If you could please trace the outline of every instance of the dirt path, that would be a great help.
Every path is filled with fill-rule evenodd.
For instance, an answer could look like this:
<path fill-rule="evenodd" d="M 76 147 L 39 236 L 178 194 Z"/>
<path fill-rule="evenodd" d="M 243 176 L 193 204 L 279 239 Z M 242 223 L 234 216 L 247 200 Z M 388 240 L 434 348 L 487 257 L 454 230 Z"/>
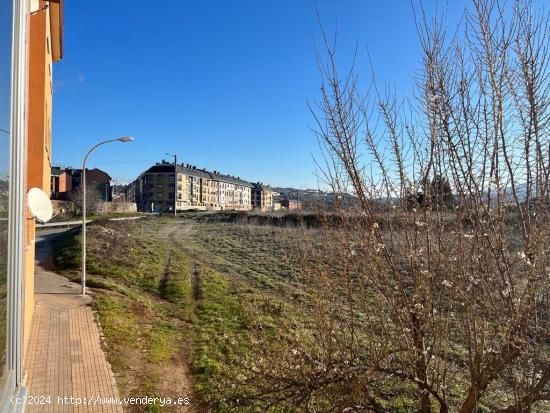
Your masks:
<path fill-rule="evenodd" d="M 202 405 L 195 393 L 192 368 L 193 356 L 195 304 L 200 298 L 200 265 L 193 247 L 194 221 L 182 217 L 178 219 L 160 217 L 133 223 L 97 225 L 95 231 L 90 231 L 89 252 L 99 263 L 109 259 L 109 246 L 118 243 L 125 257 L 112 261 L 112 270 L 107 269 L 91 276 L 97 284 L 96 296 L 92 304 L 98 315 L 104 334 L 104 348 L 116 374 L 122 397 L 142 397 L 148 394 L 164 398 L 189 398 L 190 404 L 186 406 L 163 406 L 159 411 L 196 413 L 209 412 L 208 408 Z M 135 406 L 125 409 L 130 413 L 143 413 L 144 409 Z"/>
<path fill-rule="evenodd" d="M 163 277 L 161 279 L 160 291 L 163 291 L 169 280 L 170 272 L 175 250 L 183 248 L 184 239 L 192 234 L 192 227 L 188 222 L 181 220 L 176 221 L 169 221 L 160 228 L 159 233 L 159 237 L 167 242 L 167 247 Z M 179 387 L 183 389 L 186 395 L 190 397 L 191 401 L 191 405 L 182 410 L 191 413 L 199 413 L 208 411 L 197 402 L 197 398 L 194 393 L 194 385 L 190 366 L 191 366 L 192 343 L 190 339 L 183 351 L 181 362 L 177 362 L 170 366 L 172 371 L 167 376 L 177 375 L 179 383 Z M 195 261 L 190 258 L 193 288 L 193 296 L 196 300 L 195 292 L 201 290 L 198 286 L 198 279 L 196 275 L 196 268 Z M 184 326 L 181 327 L 192 331 L 192 326 L 188 325 Z"/>
<path fill-rule="evenodd" d="M 196 260 L 191 251 L 185 244 L 192 235 L 193 233 L 193 226 L 192 222 L 180 220 L 175 223 L 166 224 L 160 231 L 161 237 L 167 239 L 168 245 L 166 259 L 165 273 L 161 281 L 162 284 L 166 285 L 169 271 L 173 255 L 174 249 L 184 249 L 189 253 L 189 257 L 191 269 L 191 279 L 193 296 L 194 300 L 199 300 L 201 295 L 200 290 L 200 270 Z"/>
<path fill-rule="evenodd" d="M 193 296 L 194 300 L 200 300 L 201 298 L 200 274 L 200 271 L 198 266 L 196 262 L 194 261 L 193 261 L 191 266 L 192 276 L 192 284 Z"/>

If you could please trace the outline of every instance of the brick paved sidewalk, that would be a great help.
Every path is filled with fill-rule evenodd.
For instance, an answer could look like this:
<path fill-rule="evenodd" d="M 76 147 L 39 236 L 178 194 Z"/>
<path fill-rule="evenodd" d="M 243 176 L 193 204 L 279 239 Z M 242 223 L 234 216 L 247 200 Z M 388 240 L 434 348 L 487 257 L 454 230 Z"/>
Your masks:
<path fill-rule="evenodd" d="M 89 298 L 79 296 L 79 286 L 66 279 L 44 269 L 37 265 L 35 274 L 36 302 L 25 363 L 27 374 L 27 384 L 30 396 L 49 396 L 49 402 L 42 405 L 31 405 L 27 406 L 29 412 L 122 412 L 121 406 L 102 403 L 100 399 L 118 398 L 118 392 L 113 374 L 101 346 L 99 330 L 92 311 L 88 305 Z M 61 402 L 64 396 L 80 398 L 82 405 Z"/>

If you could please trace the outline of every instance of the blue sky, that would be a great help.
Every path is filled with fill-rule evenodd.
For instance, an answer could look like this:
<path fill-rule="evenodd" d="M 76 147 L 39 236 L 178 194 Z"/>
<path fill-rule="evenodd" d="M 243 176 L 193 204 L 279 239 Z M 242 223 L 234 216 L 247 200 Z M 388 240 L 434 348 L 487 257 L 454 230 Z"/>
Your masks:
<path fill-rule="evenodd" d="M 316 17 L 314 0 L 167 0 L 162 2 L 113 0 L 65 0 L 64 60 L 54 66 L 53 164 L 78 167 L 87 149 L 99 139 L 130 135 L 137 139 L 132 143 L 115 143 L 97 149 L 88 166 L 102 168 L 119 181 L 129 181 L 154 162 L 166 157 L 165 152 L 176 153 L 182 162 L 218 170 L 253 181 L 261 181 L 277 186 L 316 187 L 313 157 L 318 153 L 316 140 L 309 127 L 314 124 L 306 102 L 319 98 L 320 79 L 315 58 L 315 45 L 320 46 L 320 32 Z M 389 80 L 406 93 L 411 86 L 413 72 L 418 66 L 418 45 L 411 6 L 408 0 L 369 1 L 365 0 L 317 0 L 317 6 L 325 27 L 331 32 L 338 25 L 339 56 L 343 64 L 350 62 L 357 40 L 359 44 L 359 66 L 362 73 L 368 74 L 367 46 L 375 65 L 379 79 Z M 466 1 L 453 1 L 453 16 L 457 14 Z"/>
<path fill-rule="evenodd" d="M 5 179 L 8 174 L 9 166 L 9 136 L 7 132 L 10 130 L 10 89 L 11 43 L 11 20 L 12 10 L 10 2 L 1 1 L 0 4 L 0 179 Z"/>

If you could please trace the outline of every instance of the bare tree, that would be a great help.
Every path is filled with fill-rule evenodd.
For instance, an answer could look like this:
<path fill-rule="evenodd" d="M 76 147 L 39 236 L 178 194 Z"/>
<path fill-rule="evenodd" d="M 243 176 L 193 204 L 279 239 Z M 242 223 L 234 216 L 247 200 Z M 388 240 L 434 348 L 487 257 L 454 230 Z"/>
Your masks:
<path fill-rule="evenodd" d="M 93 214 L 98 212 L 98 208 L 102 201 L 101 195 L 98 189 L 93 185 L 87 185 L 86 200 L 86 206 L 88 213 Z M 73 205 L 74 213 L 81 213 L 82 209 L 83 188 L 80 185 L 78 188 L 70 193 L 68 199 Z"/>
<path fill-rule="evenodd" d="M 472 0 L 458 29 L 449 37 L 441 15 L 430 19 L 419 6 L 415 15 L 422 48 L 422 69 L 417 81 L 417 100 L 400 99 L 373 78 L 366 93 L 361 93 L 355 68 L 342 76 L 337 67 L 335 48 L 325 34 L 326 57 L 320 63 L 322 79 L 321 98 L 314 112 L 324 157 L 321 163 L 326 181 L 336 194 L 352 193 L 358 199 L 359 211 L 340 210 L 341 223 L 326 222 L 320 242 L 305 235 L 302 265 L 296 270 L 307 292 L 304 320 L 314 320 L 277 336 L 277 347 L 267 346 L 269 334 L 256 334 L 258 352 L 249 363 L 241 385 L 254 389 L 240 394 L 239 403 L 262 400 L 267 409 L 283 405 L 298 411 L 409 411 L 474 413 L 479 411 L 512 412 L 548 411 L 550 396 L 550 171 L 549 106 L 548 11 L 536 11 L 531 1 Z M 452 204 L 429 202 L 422 209 L 410 204 L 411 194 L 423 193 L 426 200 L 441 199 L 444 185 L 454 193 Z M 443 177 L 449 183 L 432 185 Z"/>

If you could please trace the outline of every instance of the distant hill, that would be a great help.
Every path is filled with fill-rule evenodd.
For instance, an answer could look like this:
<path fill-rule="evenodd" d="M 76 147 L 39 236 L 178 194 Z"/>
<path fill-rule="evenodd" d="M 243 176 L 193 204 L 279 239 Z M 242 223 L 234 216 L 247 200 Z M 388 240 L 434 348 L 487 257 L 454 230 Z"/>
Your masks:
<path fill-rule="evenodd" d="M 301 202 L 304 209 L 313 209 L 321 205 L 325 205 L 327 201 L 330 197 L 329 194 L 318 190 L 306 189 L 299 189 L 288 187 L 273 187 L 273 191 L 280 194 L 274 198 L 275 202 L 282 200 L 282 199 L 297 200 Z"/>
<path fill-rule="evenodd" d="M 275 203 L 276 202 L 282 199 L 297 200 L 301 202 L 303 209 L 313 209 L 320 208 L 325 210 L 332 209 L 335 203 L 335 196 L 332 192 L 327 192 L 315 189 L 299 189 L 288 187 L 272 187 L 273 191 L 278 193 L 279 195 L 275 197 Z M 352 206 L 357 205 L 357 199 L 353 196 L 345 193 L 343 201 L 344 205 Z"/>
<path fill-rule="evenodd" d="M 288 187 L 273 187 L 272 190 L 280 194 L 274 198 L 275 202 L 282 199 L 297 200 L 302 202 L 303 209 L 310 209 L 320 208 L 326 210 L 332 209 L 335 203 L 335 195 L 332 193 L 314 189 L 299 189 Z M 343 194 L 342 205 L 346 208 L 354 208 L 358 206 L 358 199 L 354 196 L 350 194 Z M 520 202 L 524 202 L 526 197 L 527 187 L 526 183 L 521 183 L 516 186 L 517 194 Z M 513 203 L 514 200 L 511 187 L 504 189 L 504 197 L 507 202 Z M 381 205 L 387 203 L 388 198 L 377 198 Z M 530 196 L 535 197 L 536 195 L 535 186 L 533 183 Z M 392 198 L 391 203 L 398 204 L 398 198 Z M 494 201 L 495 193 L 492 192 L 492 197 Z M 487 199 L 487 194 L 484 198 L 485 202 Z"/>

